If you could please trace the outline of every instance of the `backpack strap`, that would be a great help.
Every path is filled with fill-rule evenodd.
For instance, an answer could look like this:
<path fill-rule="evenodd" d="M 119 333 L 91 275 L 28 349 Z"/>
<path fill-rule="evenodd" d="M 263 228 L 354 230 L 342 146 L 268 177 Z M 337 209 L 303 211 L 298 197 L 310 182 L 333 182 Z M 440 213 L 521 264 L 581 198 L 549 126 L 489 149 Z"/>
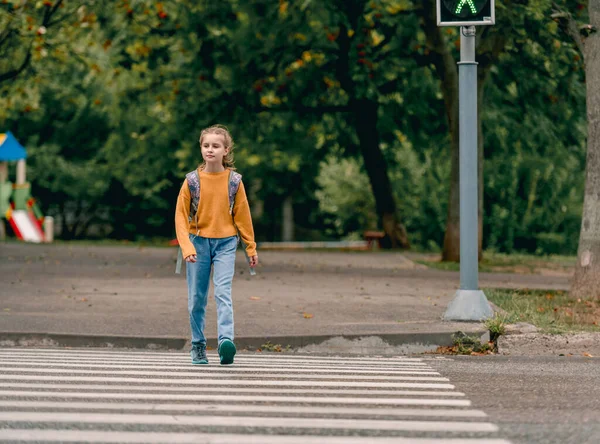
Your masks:
<path fill-rule="evenodd" d="M 228 188 L 229 203 L 230 205 L 229 211 L 230 215 L 233 215 L 233 210 L 235 202 L 235 198 L 238 191 L 242 179 L 242 175 L 230 169 Z"/>
<path fill-rule="evenodd" d="M 189 222 L 191 222 L 196 214 L 198 210 L 200 195 L 200 179 L 197 169 L 186 174 L 186 177 L 191 196 L 190 201 L 190 205 Z"/>
<path fill-rule="evenodd" d="M 228 190 L 230 207 L 229 211 L 233 219 L 233 210 L 235 202 L 235 198 L 239 189 L 240 184 L 242 180 L 242 175 L 230 169 Z M 244 254 L 248 263 L 250 262 L 246 249 L 246 245 L 241 238 L 238 227 L 235 223 L 235 219 L 233 221 L 234 226 L 238 234 L 238 238 L 243 248 Z M 250 272 L 251 276 L 257 274 L 253 268 L 249 267 Z"/>
<path fill-rule="evenodd" d="M 200 194 L 200 180 L 197 169 L 186 174 L 187 181 L 190 192 L 190 210 L 188 220 L 189 223 L 191 223 L 197 212 L 199 204 Z M 179 247 L 175 273 L 180 275 L 183 261 L 183 256 L 181 247 Z"/>

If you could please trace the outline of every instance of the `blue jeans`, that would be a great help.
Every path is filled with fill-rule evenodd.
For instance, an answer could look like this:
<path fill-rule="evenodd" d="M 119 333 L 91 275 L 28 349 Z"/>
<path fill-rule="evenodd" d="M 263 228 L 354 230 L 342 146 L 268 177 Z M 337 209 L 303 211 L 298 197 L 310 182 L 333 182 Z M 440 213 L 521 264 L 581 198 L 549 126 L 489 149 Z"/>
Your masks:
<path fill-rule="evenodd" d="M 231 290 L 235 267 L 235 258 L 238 241 L 237 236 L 222 238 L 204 238 L 199 236 L 189 235 L 197 253 L 197 259 L 196 263 L 186 262 L 186 268 L 188 291 L 188 306 L 193 344 L 206 344 L 204 333 L 206 308 L 210 281 L 211 267 L 214 268 L 213 276 L 214 292 L 217 309 L 217 328 L 219 345 L 224 339 L 234 340 L 234 326 Z"/>

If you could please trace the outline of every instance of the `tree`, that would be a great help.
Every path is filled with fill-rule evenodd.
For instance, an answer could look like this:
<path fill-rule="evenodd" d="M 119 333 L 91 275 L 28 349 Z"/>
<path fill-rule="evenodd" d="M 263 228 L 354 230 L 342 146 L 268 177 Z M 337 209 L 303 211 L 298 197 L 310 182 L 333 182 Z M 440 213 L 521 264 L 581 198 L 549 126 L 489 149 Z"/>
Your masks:
<path fill-rule="evenodd" d="M 21 0 L 5 1 L 0 3 L 0 83 L 16 78 L 29 68 L 41 61 L 47 62 L 49 58 L 54 58 L 63 54 L 63 50 L 77 40 L 80 34 L 88 32 L 95 22 L 96 15 L 89 13 L 87 7 L 94 4 L 94 0 L 70 2 L 62 0 L 47 0 L 41 1 Z M 76 57 L 78 53 L 73 48 L 68 48 L 73 52 Z"/>
<path fill-rule="evenodd" d="M 366 0 L 337 1 L 330 0 L 321 4 L 296 3 L 281 1 L 279 11 L 273 10 L 271 2 L 256 2 L 246 10 L 251 28 L 245 26 L 246 42 L 252 42 L 252 37 L 259 36 L 253 43 L 247 44 L 244 59 L 245 73 L 258 73 L 253 86 L 263 106 L 262 110 L 279 114 L 283 111 L 291 112 L 288 118 L 312 116 L 335 115 L 338 122 L 337 129 L 346 143 L 347 152 L 361 154 L 375 200 L 376 210 L 390 247 L 406 248 L 410 246 L 406 229 L 402 223 L 390 181 L 387 162 L 381 147 L 382 137 L 380 119 L 384 113 L 381 98 L 387 94 L 396 91 L 402 81 L 395 51 L 406 54 L 405 36 L 400 32 L 395 15 L 405 10 L 412 14 L 410 8 L 393 7 L 384 2 L 370 2 Z M 260 29 L 256 29 L 256 23 L 262 23 Z"/>
<path fill-rule="evenodd" d="M 576 42 L 582 47 L 585 63 L 587 100 L 588 139 L 586 169 L 586 180 L 582 221 L 576 269 L 570 293 L 571 298 L 593 298 L 600 299 L 600 31 L 600 0 L 589 0 L 588 8 L 589 14 L 589 24 L 581 28 L 575 26 L 573 21 L 569 20 L 569 28 L 573 30 L 571 34 Z M 583 31 L 585 37 L 581 36 L 579 30 Z"/>

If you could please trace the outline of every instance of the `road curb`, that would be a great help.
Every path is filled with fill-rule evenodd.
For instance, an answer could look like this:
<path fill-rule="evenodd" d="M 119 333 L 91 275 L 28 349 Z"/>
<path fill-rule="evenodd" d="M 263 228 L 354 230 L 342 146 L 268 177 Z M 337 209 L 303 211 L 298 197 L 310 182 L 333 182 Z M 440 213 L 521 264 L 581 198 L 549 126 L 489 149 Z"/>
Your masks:
<path fill-rule="evenodd" d="M 269 336 L 251 337 L 239 337 L 234 340 L 239 350 L 255 350 L 260 348 L 270 352 L 284 350 L 303 352 L 318 351 L 322 352 L 373 353 L 417 353 L 434 350 L 440 346 L 453 346 L 452 336 L 456 331 L 444 331 L 440 332 L 423 332 L 350 335 Z M 119 348 L 163 350 L 187 350 L 190 345 L 189 338 L 177 337 L 152 337 L 105 335 L 89 335 L 46 333 L 0 332 L 0 347 L 49 347 Z M 467 333 L 483 339 L 488 333 L 486 329 L 476 329 Z M 216 348 L 216 338 L 208 338 L 208 347 Z"/>

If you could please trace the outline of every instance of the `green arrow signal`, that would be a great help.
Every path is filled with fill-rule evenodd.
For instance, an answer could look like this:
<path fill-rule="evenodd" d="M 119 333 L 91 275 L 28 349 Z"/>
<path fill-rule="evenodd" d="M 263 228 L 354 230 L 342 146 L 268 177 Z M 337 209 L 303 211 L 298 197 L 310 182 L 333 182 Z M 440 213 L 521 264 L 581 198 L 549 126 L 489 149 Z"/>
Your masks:
<path fill-rule="evenodd" d="M 477 10 L 473 0 L 460 0 L 456 8 L 455 14 L 459 14 L 462 10 L 465 5 L 468 5 L 472 13 L 475 14 L 477 13 Z"/>

